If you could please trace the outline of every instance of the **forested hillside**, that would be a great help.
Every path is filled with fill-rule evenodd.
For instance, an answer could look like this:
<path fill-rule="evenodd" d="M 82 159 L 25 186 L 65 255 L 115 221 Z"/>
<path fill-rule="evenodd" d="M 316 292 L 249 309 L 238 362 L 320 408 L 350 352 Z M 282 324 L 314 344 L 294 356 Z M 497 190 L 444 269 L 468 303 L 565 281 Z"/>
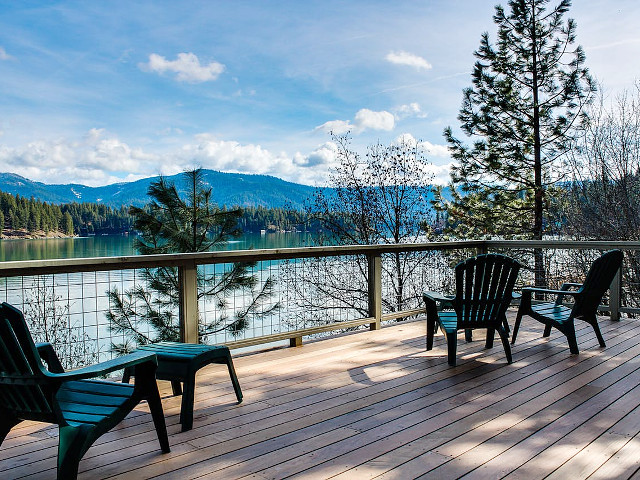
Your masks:
<path fill-rule="evenodd" d="M 75 203 L 56 205 L 32 198 L 30 199 L 16 195 L 0 192 L 0 227 L 2 236 L 38 236 L 83 235 L 97 233 L 120 233 L 130 230 L 133 220 L 124 206 L 118 209 L 99 204 L 87 203 Z"/>
<path fill-rule="evenodd" d="M 126 207 L 115 208 L 101 204 L 85 202 L 81 203 L 52 204 L 32 198 L 28 199 L 19 195 L 0 192 L 0 236 L 5 237 L 29 237 L 116 234 L 132 231 L 133 219 Z M 317 228 L 317 225 L 309 224 L 308 219 L 302 212 L 291 209 L 279 208 L 250 207 L 244 209 L 238 225 L 246 232 L 307 230 Z"/>

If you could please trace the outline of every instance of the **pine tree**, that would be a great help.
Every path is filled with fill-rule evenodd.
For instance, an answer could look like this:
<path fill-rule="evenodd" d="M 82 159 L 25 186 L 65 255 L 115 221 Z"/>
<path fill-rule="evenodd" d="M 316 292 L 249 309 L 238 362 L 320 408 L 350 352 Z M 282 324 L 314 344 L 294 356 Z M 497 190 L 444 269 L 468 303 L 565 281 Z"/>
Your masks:
<path fill-rule="evenodd" d="M 74 233 L 74 226 L 72 217 L 69 212 L 66 212 L 63 217 L 62 222 L 63 222 L 62 227 L 63 232 L 68 236 L 72 236 Z"/>
<path fill-rule="evenodd" d="M 444 133 L 453 157 L 458 162 L 451 169 L 453 201 L 446 207 L 454 233 L 468 237 L 513 237 L 541 240 L 545 231 L 545 214 L 548 204 L 547 191 L 561 177 L 558 168 L 559 160 L 568 150 L 573 130 L 580 118 L 584 106 L 590 102 L 595 86 L 585 66 L 585 56 L 581 46 L 575 46 L 576 24 L 572 19 L 562 21 L 571 4 L 570 0 L 562 0 L 555 7 L 548 9 L 549 0 L 510 0 L 508 13 L 500 6 L 496 6 L 494 20 L 498 28 L 496 46 L 491 44 L 488 33 L 482 35 L 472 76 L 472 86 L 464 91 L 463 103 L 458 117 L 462 131 L 474 141 L 470 147 L 455 137 L 449 126 Z M 536 270 L 542 273 L 542 258 L 536 255 Z"/>
<path fill-rule="evenodd" d="M 182 199 L 176 186 L 162 177 L 150 185 L 148 194 L 153 201 L 144 208 L 130 207 L 130 213 L 135 218 L 134 227 L 139 233 L 136 243 L 136 250 L 141 254 L 204 252 L 223 246 L 229 240 L 242 234 L 237 225 L 241 213 L 240 209 L 230 210 L 220 208 L 211 201 L 212 189 L 204 185 L 201 169 L 195 169 L 184 173 L 187 195 Z M 161 341 L 180 341 L 180 332 L 176 314 L 179 304 L 178 273 L 175 267 L 161 267 L 142 271 L 146 286 L 137 286 L 121 294 L 116 288 L 108 291 L 111 307 L 107 315 L 112 331 L 126 334 L 139 344 Z M 225 313 L 207 324 L 200 317 L 199 326 L 199 336 L 201 340 L 206 336 L 225 329 L 233 333 L 238 333 L 247 328 L 252 317 L 266 315 L 278 308 L 278 304 L 264 305 L 272 294 L 273 283 L 270 277 L 260 286 L 256 277 L 251 273 L 252 263 L 236 263 L 221 273 L 206 273 L 203 267 L 198 270 L 198 300 L 214 301 L 221 310 L 227 310 L 227 296 L 234 294 L 250 294 L 251 300 L 246 308 L 236 310 L 230 319 Z M 126 343 L 112 346 L 114 350 L 124 354 L 132 347 Z M 146 324 L 142 329 L 135 326 Z"/>

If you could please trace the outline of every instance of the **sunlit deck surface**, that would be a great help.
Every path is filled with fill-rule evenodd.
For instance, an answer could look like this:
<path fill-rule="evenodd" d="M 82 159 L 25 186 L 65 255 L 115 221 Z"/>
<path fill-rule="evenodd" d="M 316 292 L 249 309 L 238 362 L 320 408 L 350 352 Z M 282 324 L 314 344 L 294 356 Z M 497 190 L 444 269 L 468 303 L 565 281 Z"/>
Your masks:
<path fill-rule="evenodd" d="M 123 423 L 99 439 L 80 462 L 80 478 L 165 479 L 302 478 L 484 478 L 640 478 L 640 321 L 628 318 L 616 323 L 603 318 L 601 324 L 608 347 L 600 349 L 590 326 L 578 323 L 579 356 L 570 355 L 566 340 L 555 330 L 549 339 L 542 339 L 542 325 L 526 317 L 513 350 L 514 364 L 508 365 L 498 338 L 492 350 L 485 350 L 483 335 L 476 332 L 476 341 L 465 344 L 460 333 L 457 368 L 447 366 L 444 338 L 438 334 L 433 351 L 425 352 L 425 321 L 418 321 L 304 344 L 301 348 L 286 348 L 234 357 L 245 400 L 238 406 L 225 367 L 216 364 L 201 370 L 197 381 L 194 428 L 182 434 L 179 423 L 180 397 L 172 397 L 169 382 L 160 382 L 172 451 L 161 455 L 146 403 L 139 406 Z M 11 432 L 0 449 L 0 478 L 54 478 L 57 446 L 57 427 L 25 422 Z"/>

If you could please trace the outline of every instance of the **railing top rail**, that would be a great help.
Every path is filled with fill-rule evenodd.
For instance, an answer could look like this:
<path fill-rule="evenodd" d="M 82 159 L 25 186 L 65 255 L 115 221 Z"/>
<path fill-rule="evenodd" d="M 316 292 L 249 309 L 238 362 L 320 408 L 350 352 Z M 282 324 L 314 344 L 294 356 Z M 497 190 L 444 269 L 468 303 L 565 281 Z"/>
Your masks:
<path fill-rule="evenodd" d="M 640 250 L 640 242 L 585 241 L 581 242 L 560 240 L 526 241 L 514 240 L 510 241 L 496 240 L 467 240 L 465 241 L 433 242 L 400 244 L 359 245 L 304 247 L 269 249 L 219 251 L 211 252 L 110 257 L 75 258 L 0 262 L 0 277 L 114 270 L 143 268 L 189 266 L 212 264 L 318 257 L 325 257 L 349 255 L 375 255 L 403 251 L 451 250 L 477 248 L 489 249 L 494 248 L 533 248 L 538 247 L 550 249 L 570 248 L 575 249 L 597 249 L 604 250 L 614 248 L 630 250 Z"/>
<path fill-rule="evenodd" d="M 488 248 L 527 248 L 564 249 L 583 249 L 606 250 L 614 249 L 629 250 L 640 250 L 640 242 L 634 241 L 585 241 L 563 240 L 485 240 L 484 245 Z"/>

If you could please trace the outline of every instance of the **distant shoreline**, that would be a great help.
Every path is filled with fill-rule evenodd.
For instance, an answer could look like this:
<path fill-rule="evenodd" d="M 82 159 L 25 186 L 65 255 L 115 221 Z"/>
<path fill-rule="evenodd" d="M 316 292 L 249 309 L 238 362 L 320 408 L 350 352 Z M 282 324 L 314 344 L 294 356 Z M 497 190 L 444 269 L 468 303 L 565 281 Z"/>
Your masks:
<path fill-rule="evenodd" d="M 9 240 L 32 239 L 62 238 L 73 238 L 78 236 L 76 235 L 67 235 L 62 232 L 58 231 L 45 233 L 44 231 L 40 231 L 30 232 L 25 229 L 15 230 L 8 229 L 10 230 L 3 230 L 2 234 L 0 234 L 0 240 Z"/>

